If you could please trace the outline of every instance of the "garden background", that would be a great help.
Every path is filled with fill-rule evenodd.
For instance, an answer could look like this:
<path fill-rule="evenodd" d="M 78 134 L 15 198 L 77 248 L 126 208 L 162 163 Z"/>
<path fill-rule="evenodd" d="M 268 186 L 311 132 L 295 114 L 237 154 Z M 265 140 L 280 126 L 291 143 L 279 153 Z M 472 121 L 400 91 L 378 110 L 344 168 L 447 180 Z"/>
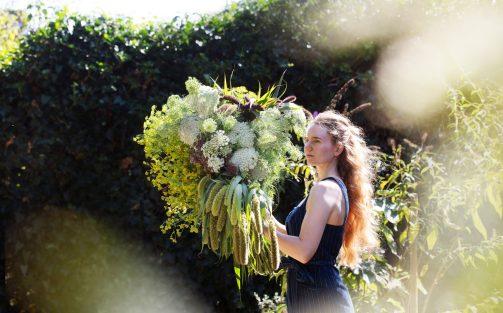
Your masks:
<path fill-rule="evenodd" d="M 295 95 L 298 103 L 312 112 L 324 110 L 339 89 L 350 79 L 356 81 L 339 100 L 339 110 L 370 102 L 373 106 L 352 115 L 353 121 L 364 129 L 368 143 L 379 149 L 375 207 L 381 217 L 382 254 L 369 256 L 358 270 L 341 269 L 358 312 L 498 312 L 503 302 L 502 247 L 503 116 L 502 69 L 503 36 L 502 7 L 498 1 L 330 1 L 252 0 L 235 3 L 223 12 L 198 19 L 176 18 L 169 22 L 136 24 L 126 18 L 82 15 L 37 4 L 21 11 L 4 10 L 0 12 L 0 154 L 0 210 L 2 226 L 2 312 L 145 312 L 184 311 L 251 312 L 283 309 L 282 300 L 272 296 L 281 292 L 280 281 L 255 276 L 238 293 L 231 260 L 220 260 L 208 250 L 200 251 L 200 236 L 185 229 L 166 235 L 159 230 L 166 217 L 160 192 L 146 179 L 143 149 L 132 140 L 141 130 L 152 105 L 161 106 L 170 94 L 184 94 L 184 81 L 190 75 L 207 84 L 222 83 L 224 78 L 253 90 L 278 82 L 284 73 L 286 95 Z M 304 194 L 302 170 L 298 180 L 290 176 L 280 190 L 275 215 L 281 220 Z"/>

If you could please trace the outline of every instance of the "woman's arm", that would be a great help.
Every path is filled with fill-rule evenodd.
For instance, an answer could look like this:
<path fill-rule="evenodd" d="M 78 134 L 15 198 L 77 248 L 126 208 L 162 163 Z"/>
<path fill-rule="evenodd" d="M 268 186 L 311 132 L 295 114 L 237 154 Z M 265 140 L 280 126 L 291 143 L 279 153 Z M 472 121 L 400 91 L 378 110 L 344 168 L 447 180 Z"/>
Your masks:
<path fill-rule="evenodd" d="M 304 264 L 308 262 L 313 256 L 317 249 L 327 222 L 331 212 L 331 208 L 337 203 L 340 203 L 342 196 L 341 190 L 328 184 L 320 183 L 312 187 L 306 205 L 306 213 L 303 220 L 299 236 L 295 236 L 287 235 L 277 228 L 277 234 L 280 250 L 284 253 Z"/>
<path fill-rule="evenodd" d="M 287 234 L 286 226 L 278 221 L 277 221 L 275 217 L 271 215 L 270 217 L 273 219 L 275 226 L 277 231 L 283 234 Z"/>

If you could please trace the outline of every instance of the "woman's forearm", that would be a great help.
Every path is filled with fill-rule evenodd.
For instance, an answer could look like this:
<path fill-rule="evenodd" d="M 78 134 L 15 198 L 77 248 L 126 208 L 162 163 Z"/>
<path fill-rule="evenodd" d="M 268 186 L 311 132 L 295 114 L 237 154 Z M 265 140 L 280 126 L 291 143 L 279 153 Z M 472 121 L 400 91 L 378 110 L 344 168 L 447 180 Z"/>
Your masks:
<path fill-rule="evenodd" d="M 283 234 L 287 234 L 286 226 L 283 224 L 282 224 L 273 217 L 275 216 L 270 216 L 272 217 L 276 227 L 276 230 L 282 233 Z"/>
<path fill-rule="evenodd" d="M 312 256 L 313 255 L 309 256 L 309 250 L 304 241 L 302 241 L 300 237 L 296 236 L 287 235 L 277 231 L 276 234 L 278 239 L 280 251 L 289 256 L 297 260 L 302 263 L 307 263 Z"/>
<path fill-rule="evenodd" d="M 276 235 L 278 239 L 279 247 L 281 252 L 303 263 L 309 262 L 308 250 L 306 246 L 305 248 L 305 243 L 297 236 L 292 236 L 287 234 L 285 225 L 280 223 L 272 216 L 273 220 L 276 225 Z M 267 224 L 264 224 L 264 234 L 266 238 L 271 239 L 269 231 L 267 228 Z"/>

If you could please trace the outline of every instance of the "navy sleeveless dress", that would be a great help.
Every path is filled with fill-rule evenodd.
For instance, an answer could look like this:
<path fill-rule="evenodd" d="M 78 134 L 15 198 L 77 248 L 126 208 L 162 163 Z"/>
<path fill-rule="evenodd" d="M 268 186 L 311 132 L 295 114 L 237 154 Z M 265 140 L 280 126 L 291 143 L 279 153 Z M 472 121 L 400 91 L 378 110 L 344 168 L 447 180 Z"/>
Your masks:
<path fill-rule="evenodd" d="M 335 265 L 337 256 L 342 245 L 344 228 L 349 211 L 349 201 L 346 187 L 340 178 L 328 177 L 322 180 L 333 179 L 340 187 L 344 196 L 346 210 L 343 225 L 338 226 L 327 224 L 316 252 L 308 263 L 304 264 L 290 257 L 282 259 L 281 267 L 287 269 L 287 286 L 286 301 L 288 313 L 309 312 L 335 312 L 350 313 L 354 312 L 353 304 L 347 288 L 343 282 Z M 299 236 L 302 222 L 306 212 L 307 196 L 288 214 L 285 222 L 287 233 L 294 236 Z"/>

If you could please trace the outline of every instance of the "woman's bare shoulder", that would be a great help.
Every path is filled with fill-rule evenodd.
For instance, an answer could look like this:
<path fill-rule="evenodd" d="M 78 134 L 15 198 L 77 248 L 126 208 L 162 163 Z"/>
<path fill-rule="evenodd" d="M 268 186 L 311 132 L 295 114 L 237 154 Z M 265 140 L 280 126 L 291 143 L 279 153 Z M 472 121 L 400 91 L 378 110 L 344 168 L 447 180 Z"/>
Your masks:
<path fill-rule="evenodd" d="M 342 191 L 337 183 L 327 180 L 315 182 L 311 188 L 309 194 L 310 197 L 319 198 L 325 199 L 329 201 L 338 201 L 342 196 Z"/>

